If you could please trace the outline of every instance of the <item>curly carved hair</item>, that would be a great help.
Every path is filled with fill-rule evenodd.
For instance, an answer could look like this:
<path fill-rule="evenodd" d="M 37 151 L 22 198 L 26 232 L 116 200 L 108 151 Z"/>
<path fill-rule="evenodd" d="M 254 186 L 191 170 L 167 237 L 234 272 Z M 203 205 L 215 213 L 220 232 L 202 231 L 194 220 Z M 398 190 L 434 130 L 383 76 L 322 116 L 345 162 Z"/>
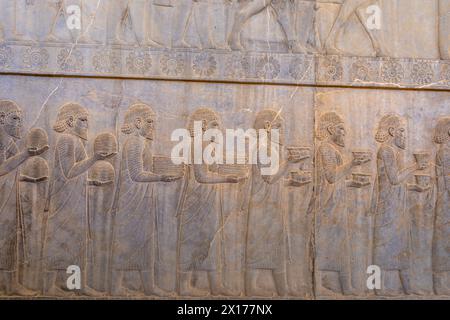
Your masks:
<path fill-rule="evenodd" d="M 389 130 L 391 128 L 399 128 L 403 123 L 403 119 L 399 116 L 395 114 L 390 114 L 385 116 L 383 116 L 378 125 L 377 131 L 375 135 L 375 140 L 380 143 L 384 143 L 388 140 L 390 135 Z"/>
<path fill-rule="evenodd" d="M 74 103 L 70 102 L 62 106 L 58 111 L 56 120 L 54 125 L 53 128 L 56 132 L 61 133 L 65 132 L 67 129 L 68 125 L 68 121 L 70 118 L 74 119 L 80 116 L 81 115 L 87 115 L 89 114 L 87 110 L 87 109 L 76 103 Z"/>
<path fill-rule="evenodd" d="M 328 130 L 330 126 L 334 126 L 345 123 L 344 122 L 342 118 L 342 117 L 335 112 L 329 112 L 320 116 L 318 126 L 316 132 L 316 137 L 320 140 L 324 140 L 330 136 L 329 130 Z"/>
<path fill-rule="evenodd" d="M 280 116 L 280 112 L 277 111 L 273 109 L 264 109 L 257 113 L 256 118 L 254 124 L 254 129 L 258 130 L 263 129 L 265 129 L 266 122 L 271 122 L 271 123 L 278 119 L 282 121 L 285 120 Z"/>
<path fill-rule="evenodd" d="M 136 119 L 140 118 L 155 117 L 156 115 L 151 106 L 143 103 L 138 103 L 129 107 L 129 108 L 125 114 L 124 124 L 123 124 L 121 129 L 122 133 L 126 134 L 130 134 L 134 132 L 135 128 L 135 123 Z"/>
<path fill-rule="evenodd" d="M 0 100 L 0 115 L 6 118 L 9 115 L 13 113 L 23 114 L 21 109 L 15 102 L 8 100 Z"/>
<path fill-rule="evenodd" d="M 442 144 L 450 140 L 450 117 L 446 117 L 439 119 L 437 124 L 435 128 L 434 141 L 434 142 L 438 144 Z"/>
<path fill-rule="evenodd" d="M 213 120 L 219 121 L 220 119 L 219 115 L 213 110 L 209 108 L 197 108 L 190 117 L 188 123 L 188 129 L 190 133 L 191 137 L 194 137 L 194 123 L 198 121 L 201 122 L 205 121 L 206 122 L 215 121 Z"/>

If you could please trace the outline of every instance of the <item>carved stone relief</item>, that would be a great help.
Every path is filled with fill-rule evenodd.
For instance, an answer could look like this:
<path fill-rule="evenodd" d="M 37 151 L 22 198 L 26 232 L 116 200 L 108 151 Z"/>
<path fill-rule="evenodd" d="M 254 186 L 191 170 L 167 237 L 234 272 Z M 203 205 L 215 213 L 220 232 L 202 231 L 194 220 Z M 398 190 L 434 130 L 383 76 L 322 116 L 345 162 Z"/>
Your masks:
<path fill-rule="evenodd" d="M 450 37 L 450 0 L 124 0 L 0 1 L 0 227 L 0 298 L 20 297 L 49 298 L 239 298 L 332 299 L 387 298 L 450 298 Z M 245 134 L 243 150 L 227 149 L 240 138 L 227 135 L 231 129 Z M 380 286 L 375 288 L 368 283 L 372 270 L 380 270 Z M 80 279 L 70 286 L 67 273 L 72 272 Z M 179 138 L 189 142 L 179 149 Z M 208 163 L 205 158 L 228 160 Z M 203 161 L 196 162 L 198 147 Z"/>

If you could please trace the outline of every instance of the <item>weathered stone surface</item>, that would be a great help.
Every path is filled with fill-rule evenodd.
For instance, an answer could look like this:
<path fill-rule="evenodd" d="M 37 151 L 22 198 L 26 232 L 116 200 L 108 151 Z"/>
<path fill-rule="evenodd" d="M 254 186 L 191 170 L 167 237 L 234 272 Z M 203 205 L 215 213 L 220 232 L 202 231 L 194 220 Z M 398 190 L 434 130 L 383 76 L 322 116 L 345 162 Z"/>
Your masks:
<path fill-rule="evenodd" d="M 280 297 L 298 299 L 343 298 L 450 298 L 450 49 L 449 30 L 450 0 L 248 0 L 244 1 L 212 0 L 123 0 L 0 1 L 0 236 L 0 297 L 130 297 L 134 298 L 175 297 Z M 267 176 L 260 154 L 257 164 L 249 163 L 250 154 L 235 156 L 245 163 L 209 164 L 180 164 L 172 154 L 178 140 L 177 130 L 188 129 L 188 137 L 195 137 L 196 121 L 202 130 L 253 129 L 267 133 L 271 139 L 255 138 L 259 146 L 270 143 L 278 168 Z M 374 266 L 381 269 L 381 288 L 373 289 L 367 282 Z M 80 279 L 80 289 L 68 287 L 68 270 Z M 217 136 L 199 144 L 221 145 Z M 279 145 L 274 135 L 273 129 L 280 131 Z M 79 16 L 81 29 L 73 28 Z"/>

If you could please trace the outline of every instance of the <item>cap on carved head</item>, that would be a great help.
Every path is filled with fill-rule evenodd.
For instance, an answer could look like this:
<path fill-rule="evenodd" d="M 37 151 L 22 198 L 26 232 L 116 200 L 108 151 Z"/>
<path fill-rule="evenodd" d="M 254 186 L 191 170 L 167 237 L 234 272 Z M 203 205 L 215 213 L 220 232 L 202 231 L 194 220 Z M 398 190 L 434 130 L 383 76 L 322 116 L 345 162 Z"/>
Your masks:
<path fill-rule="evenodd" d="M 377 131 L 375 136 L 375 140 L 380 143 L 384 143 L 388 140 L 390 135 L 389 130 L 391 128 L 398 128 L 403 124 L 403 120 L 402 119 L 399 115 L 394 114 L 391 114 L 383 116 L 378 125 Z"/>
<path fill-rule="evenodd" d="M 55 131 L 61 133 L 67 130 L 67 120 L 72 117 L 74 119 L 81 115 L 87 115 L 89 114 L 87 110 L 87 109 L 76 103 L 71 102 L 64 105 L 59 109 L 54 127 L 53 127 Z"/>
<path fill-rule="evenodd" d="M 264 109 L 257 113 L 256 118 L 254 124 L 254 129 L 258 130 L 261 129 L 265 129 L 266 122 L 271 122 L 271 123 L 277 119 L 280 119 L 281 121 L 285 120 L 280 116 L 280 112 L 277 111 L 272 109 Z"/>
<path fill-rule="evenodd" d="M 0 100 L 0 115 L 5 116 L 5 117 L 12 113 L 20 113 L 21 115 L 22 111 L 21 108 L 14 102 L 9 100 Z"/>
<path fill-rule="evenodd" d="M 189 119 L 188 125 L 188 129 L 192 137 L 194 136 L 194 123 L 198 121 L 201 122 L 205 121 L 206 122 L 215 121 L 213 120 L 219 121 L 220 119 L 219 115 L 212 109 L 210 108 L 197 108 L 192 114 Z"/>
<path fill-rule="evenodd" d="M 335 112 L 327 112 L 320 116 L 318 126 L 316 132 L 316 137 L 320 140 L 324 140 L 329 137 L 330 133 L 329 132 L 329 128 L 330 126 L 334 126 L 345 123 L 344 122 L 342 118 L 342 117 Z"/>
<path fill-rule="evenodd" d="M 121 129 L 122 133 L 127 134 L 131 134 L 134 130 L 134 124 L 137 118 L 142 118 L 153 117 L 157 114 L 153 111 L 152 107 L 146 104 L 142 103 L 138 103 L 129 107 L 125 114 L 124 123 Z"/>
<path fill-rule="evenodd" d="M 444 117 L 439 119 L 435 129 L 434 141 L 438 144 L 442 144 L 448 141 L 450 141 L 450 117 Z"/>

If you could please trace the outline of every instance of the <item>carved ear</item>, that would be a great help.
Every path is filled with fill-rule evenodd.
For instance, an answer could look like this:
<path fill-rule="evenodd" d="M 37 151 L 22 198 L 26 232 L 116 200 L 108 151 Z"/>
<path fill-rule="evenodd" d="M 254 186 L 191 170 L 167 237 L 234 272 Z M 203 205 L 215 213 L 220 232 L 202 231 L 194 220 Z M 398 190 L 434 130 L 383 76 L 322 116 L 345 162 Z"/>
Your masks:
<path fill-rule="evenodd" d="M 395 128 L 394 127 L 390 127 L 388 130 L 389 135 L 393 137 L 395 134 Z"/>
<path fill-rule="evenodd" d="M 327 132 L 331 135 L 333 135 L 335 132 L 335 126 L 331 124 L 329 124 L 326 129 L 327 129 Z"/>
<path fill-rule="evenodd" d="M 2 112 L 0 112 L 0 124 L 2 124 L 2 126 L 5 122 L 5 114 Z"/>
<path fill-rule="evenodd" d="M 74 125 L 74 118 L 73 116 L 69 116 L 66 121 L 66 122 L 69 127 L 73 127 Z"/>
<path fill-rule="evenodd" d="M 270 131 L 271 127 L 271 122 L 269 121 L 265 121 L 264 126 L 264 127 L 266 131 Z"/>
<path fill-rule="evenodd" d="M 142 126 L 142 122 L 141 118 L 136 118 L 135 121 L 135 125 L 137 129 L 140 129 Z"/>
<path fill-rule="evenodd" d="M 450 127 L 448 131 L 449 132 L 447 132 L 450 137 Z"/>
<path fill-rule="evenodd" d="M 207 122 L 204 118 L 202 121 L 202 129 L 204 133 L 207 129 Z"/>

